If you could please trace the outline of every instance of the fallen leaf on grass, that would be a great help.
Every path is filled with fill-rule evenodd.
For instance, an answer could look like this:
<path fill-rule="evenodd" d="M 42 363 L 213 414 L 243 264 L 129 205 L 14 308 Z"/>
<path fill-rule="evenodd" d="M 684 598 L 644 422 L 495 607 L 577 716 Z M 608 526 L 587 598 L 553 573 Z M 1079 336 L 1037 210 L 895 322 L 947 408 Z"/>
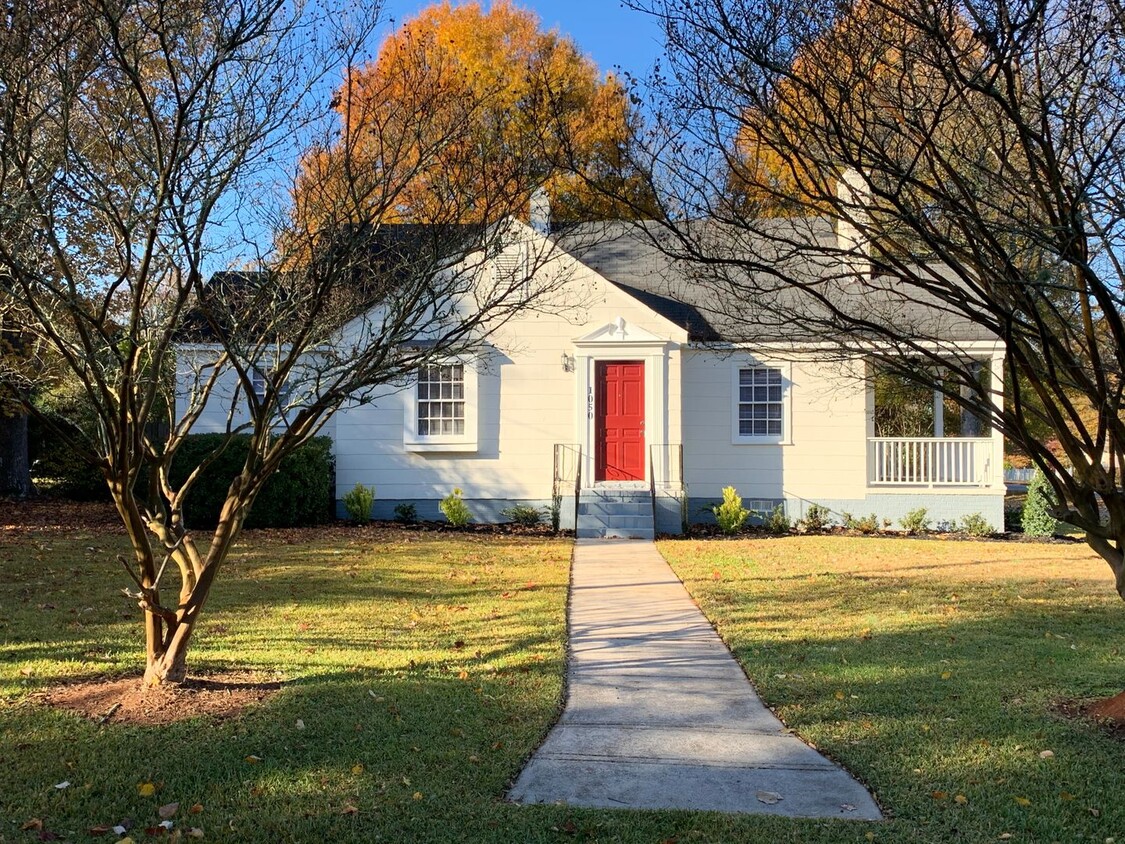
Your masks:
<path fill-rule="evenodd" d="M 960 805 L 964 805 L 968 803 L 968 799 L 965 795 L 961 794 L 957 794 L 954 798 L 955 802 Z"/>
<path fill-rule="evenodd" d="M 419 801 L 423 799 L 423 795 L 421 791 L 416 791 L 412 796 L 414 801 Z"/>
<path fill-rule="evenodd" d="M 1018 796 L 1014 798 L 1016 803 L 1022 807 L 1029 807 L 1031 804 L 1031 800 L 1026 797 Z"/>
<path fill-rule="evenodd" d="M 948 680 L 952 677 L 952 672 L 948 671 L 944 671 L 946 672 L 942 672 L 941 677 L 942 680 Z"/>
<path fill-rule="evenodd" d="M 99 836 L 108 834 L 113 831 L 113 828 L 107 825 L 99 825 L 88 828 L 88 834 L 92 836 Z"/>
<path fill-rule="evenodd" d="M 346 815 L 353 815 L 357 814 L 359 810 L 355 805 L 351 804 L 345 804 L 341 811 L 341 814 Z"/>
<path fill-rule="evenodd" d="M 250 764 L 255 764 L 261 762 L 262 758 L 256 755 L 251 754 L 245 757 L 244 761 Z"/>
<path fill-rule="evenodd" d="M 204 833 L 202 829 L 197 827 L 193 827 L 187 832 L 188 837 L 197 839 L 201 839 L 204 837 Z"/>
<path fill-rule="evenodd" d="M 852 804 L 846 803 L 840 804 L 841 811 L 848 812 L 852 812 L 856 810 L 856 806 Z"/>
<path fill-rule="evenodd" d="M 172 802 L 159 807 L 157 811 L 160 818 L 166 820 L 173 817 L 178 812 L 179 806 L 179 802 Z"/>
<path fill-rule="evenodd" d="M 755 796 L 759 802 L 768 805 L 773 805 L 783 799 L 782 795 L 776 792 L 768 791 L 757 791 Z"/>
<path fill-rule="evenodd" d="M 939 790 L 931 791 L 931 797 L 936 800 L 943 800 L 947 798 L 947 792 Z"/>
<path fill-rule="evenodd" d="M 20 829 L 23 831 L 34 830 L 41 830 L 43 827 L 43 823 L 41 819 L 37 818 L 32 818 L 21 825 Z"/>
<path fill-rule="evenodd" d="M 302 719 L 296 719 L 296 730 L 305 730 L 305 725 Z"/>
<path fill-rule="evenodd" d="M 1039 759 L 1049 759 L 1053 758 L 1055 754 L 1050 750 L 1044 750 L 1039 753 Z"/>
<path fill-rule="evenodd" d="M 1059 798 L 1064 801 L 1071 801 L 1075 799 L 1073 794 L 1066 791 L 1062 791 L 1059 795 Z"/>
<path fill-rule="evenodd" d="M 836 691 L 834 696 L 836 700 L 841 701 L 845 699 L 845 694 L 841 691 Z"/>
<path fill-rule="evenodd" d="M 67 788 L 72 784 L 68 781 L 63 781 L 55 784 L 54 787 L 55 789 L 62 790 Z"/>
<path fill-rule="evenodd" d="M 357 764 L 352 767 L 351 772 L 356 775 L 362 774 L 364 771 L 364 766 L 361 764 Z"/>
<path fill-rule="evenodd" d="M 151 782 L 145 782 L 141 783 L 138 783 L 138 794 L 143 797 L 153 796 L 156 790 L 155 785 Z"/>

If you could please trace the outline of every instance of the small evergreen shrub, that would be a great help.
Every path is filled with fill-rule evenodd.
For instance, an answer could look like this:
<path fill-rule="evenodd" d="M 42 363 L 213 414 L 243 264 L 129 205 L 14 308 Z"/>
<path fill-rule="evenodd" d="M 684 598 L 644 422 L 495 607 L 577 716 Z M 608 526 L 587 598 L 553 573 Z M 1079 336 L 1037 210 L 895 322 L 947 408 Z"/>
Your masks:
<path fill-rule="evenodd" d="M 1029 485 L 1022 515 L 1022 526 L 1024 534 L 1030 536 L 1051 536 L 1057 531 L 1058 523 L 1050 511 L 1054 503 L 1052 499 L 1050 486 L 1045 476 L 1041 470 L 1037 469 L 1034 474 Z"/>
<path fill-rule="evenodd" d="M 764 525 L 767 531 L 773 534 L 783 534 L 788 533 L 791 527 L 790 521 L 785 512 L 783 504 L 779 504 L 764 518 Z"/>
<path fill-rule="evenodd" d="M 1011 533 L 1017 533 L 1022 532 L 1022 525 L 1023 505 L 1019 503 L 1006 505 L 1004 511 L 1004 531 Z"/>
<path fill-rule="evenodd" d="M 343 504 L 351 522 L 362 525 L 369 523 L 371 518 L 371 512 L 375 499 L 375 489 L 367 487 L 358 482 L 353 489 L 344 495 Z"/>
<path fill-rule="evenodd" d="M 723 487 L 723 503 L 711 508 L 720 529 L 725 535 L 732 535 L 738 532 L 742 527 L 751 512 L 742 506 L 742 500 L 733 486 Z"/>
<path fill-rule="evenodd" d="M 908 511 L 900 520 L 900 525 L 908 535 L 921 535 L 929 532 L 931 525 L 931 521 L 928 517 L 927 513 L 927 509 L 923 507 Z"/>
<path fill-rule="evenodd" d="M 334 466 L 331 451 L 331 440 L 327 437 L 318 437 L 302 445 L 284 459 L 259 493 L 245 522 L 246 527 L 287 527 L 324 523 L 335 517 L 332 491 Z M 216 524 L 231 481 L 241 470 L 246 458 L 249 435 L 232 436 L 226 448 L 199 478 L 190 493 L 185 508 L 185 519 L 190 527 L 210 528 Z M 187 437 L 173 460 L 171 476 L 174 484 L 180 484 L 191 471 L 214 453 L 228 437 L 223 434 L 195 434 Z"/>
<path fill-rule="evenodd" d="M 879 529 L 879 521 L 877 516 L 873 513 L 866 516 L 855 517 L 850 513 L 846 512 L 842 514 L 843 518 L 843 525 L 846 529 L 855 531 L 864 534 L 870 534 L 877 533 Z"/>
<path fill-rule="evenodd" d="M 991 524 L 979 513 L 975 513 L 963 517 L 960 523 L 960 532 L 975 537 L 983 537 L 991 535 L 993 531 Z"/>
<path fill-rule="evenodd" d="M 529 505 L 514 505 L 501 511 L 501 515 L 518 525 L 526 527 L 533 527 L 539 525 L 542 520 L 543 513 L 540 509 Z"/>
<path fill-rule="evenodd" d="M 394 522 L 406 525 L 416 524 L 418 520 L 416 506 L 412 503 L 400 503 L 395 505 L 394 510 Z"/>
<path fill-rule="evenodd" d="M 804 517 L 798 523 L 798 527 L 805 532 L 812 533 L 819 532 L 825 530 L 831 526 L 831 511 L 826 507 L 817 503 L 813 503 L 806 509 Z"/>
<path fill-rule="evenodd" d="M 472 519 L 472 514 L 462 498 L 462 491 L 459 487 L 455 489 L 439 503 L 439 508 L 451 525 L 457 528 L 466 526 Z"/>

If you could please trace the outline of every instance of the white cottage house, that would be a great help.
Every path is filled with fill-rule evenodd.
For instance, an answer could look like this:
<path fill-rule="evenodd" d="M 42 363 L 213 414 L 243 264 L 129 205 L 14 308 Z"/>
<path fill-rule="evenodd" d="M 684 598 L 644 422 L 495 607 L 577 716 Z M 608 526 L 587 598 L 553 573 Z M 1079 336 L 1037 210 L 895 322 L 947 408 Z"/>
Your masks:
<path fill-rule="evenodd" d="M 971 437 L 943 429 L 940 401 L 935 401 L 932 437 L 876 437 L 874 397 L 861 351 L 849 360 L 824 361 L 809 353 L 817 338 L 783 335 L 785 326 L 754 343 L 737 343 L 724 336 L 722 312 L 671 267 L 661 251 L 626 224 L 607 224 L 596 233 L 550 239 L 541 229 L 515 224 L 523 234 L 497 262 L 518 266 L 522 249 L 552 256 L 534 270 L 562 280 L 564 307 L 527 310 L 489 338 L 487 352 L 425 368 L 413 382 L 341 408 L 324 429 L 335 443 L 337 501 L 358 483 L 376 488 L 375 518 L 391 518 L 396 504 L 413 504 L 420 519 L 441 519 L 437 502 L 458 487 L 477 522 L 504 521 L 502 511 L 517 503 L 557 509 L 562 528 L 577 526 L 579 535 L 652 536 L 654 532 L 679 532 L 685 522 L 706 521 L 724 486 L 735 486 L 749 508 L 764 513 L 781 504 L 795 520 L 814 502 L 835 511 L 895 520 L 922 506 L 936 522 L 979 513 L 998 530 L 1003 529 L 1003 442 L 999 433 Z M 997 395 L 1002 392 L 1002 345 L 971 325 L 949 325 L 948 340 L 981 361 Z M 223 430 L 227 408 L 206 409 L 194 430 Z M 829 225 L 814 236 L 837 237 Z"/>

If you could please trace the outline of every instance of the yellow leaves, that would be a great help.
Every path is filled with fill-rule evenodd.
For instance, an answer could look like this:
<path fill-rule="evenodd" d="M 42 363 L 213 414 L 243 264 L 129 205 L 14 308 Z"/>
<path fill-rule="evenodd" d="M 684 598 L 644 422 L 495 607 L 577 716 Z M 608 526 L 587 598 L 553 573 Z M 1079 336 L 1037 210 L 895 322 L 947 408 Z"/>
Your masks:
<path fill-rule="evenodd" d="M 944 671 L 941 675 L 941 680 L 947 680 L 951 679 L 952 675 L 952 671 Z"/>
<path fill-rule="evenodd" d="M 263 759 L 259 756 L 251 754 L 252 755 L 247 755 L 244 759 L 245 762 L 249 764 L 259 764 Z"/>
<path fill-rule="evenodd" d="M 1013 798 L 1017 805 L 1025 808 L 1031 806 L 1031 800 L 1025 797 L 1021 796 L 1017 796 Z"/>
<path fill-rule="evenodd" d="M 963 794 L 957 794 L 954 798 L 955 803 L 959 805 L 965 805 L 969 802 L 967 797 Z"/>
<path fill-rule="evenodd" d="M 156 788 L 153 782 L 143 782 L 137 784 L 138 794 L 143 797 L 152 797 L 156 792 Z"/>
<path fill-rule="evenodd" d="M 359 775 L 363 773 L 365 769 L 362 764 L 355 764 L 351 769 L 351 773 L 355 775 Z"/>
<path fill-rule="evenodd" d="M 414 801 L 421 801 L 423 798 L 423 794 L 419 791 L 415 791 L 412 796 Z"/>
<path fill-rule="evenodd" d="M 837 690 L 834 695 L 835 699 L 838 701 L 842 701 L 845 699 L 845 695 L 843 691 Z"/>

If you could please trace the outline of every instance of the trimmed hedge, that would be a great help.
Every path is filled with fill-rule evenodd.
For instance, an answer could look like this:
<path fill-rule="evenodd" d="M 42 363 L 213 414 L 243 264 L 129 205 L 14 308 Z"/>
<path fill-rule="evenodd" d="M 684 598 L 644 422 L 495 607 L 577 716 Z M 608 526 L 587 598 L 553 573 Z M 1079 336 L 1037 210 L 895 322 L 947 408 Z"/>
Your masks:
<path fill-rule="evenodd" d="M 288 527 L 324 523 L 334 518 L 334 465 L 331 453 L 331 440 L 327 437 L 318 437 L 304 444 L 284 459 L 276 472 L 267 480 L 257 498 L 245 523 L 246 527 Z M 185 507 L 185 520 L 190 527 L 212 527 L 216 524 L 231 481 L 240 471 L 246 458 L 249 436 L 234 436 L 220 457 L 200 477 L 189 494 Z M 172 465 L 172 481 L 177 484 L 183 481 L 191 471 L 220 446 L 227 436 L 223 434 L 197 434 L 188 436 L 178 451 Z"/>

